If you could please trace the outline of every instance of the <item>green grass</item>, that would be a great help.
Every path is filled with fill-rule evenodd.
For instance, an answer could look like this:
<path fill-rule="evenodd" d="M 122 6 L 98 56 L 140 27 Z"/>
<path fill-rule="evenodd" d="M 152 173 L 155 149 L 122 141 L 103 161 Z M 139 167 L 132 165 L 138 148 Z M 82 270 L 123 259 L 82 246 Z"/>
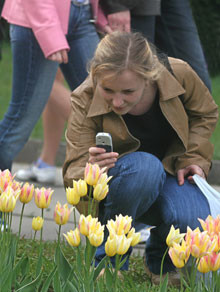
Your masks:
<path fill-rule="evenodd" d="M 11 92 L 11 77 L 12 73 L 11 54 L 10 46 L 8 43 L 4 43 L 2 53 L 3 57 L 0 63 L 0 101 L 1 105 L 0 110 L 0 118 L 1 120 L 7 108 L 10 100 Z M 211 140 L 215 147 L 214 155 L 214 159 L 220 159 L 220 121 L 219 121 L 216 128 Z M 219 106 L 220 104 L 220 74 L 212 79 L 212 85 L 213 95 L 214 99 Z M 36 125 L 32 133 L 31 137 L 33 138 L 42 139 L 43 135 L 42 130 L 42 120 L 40 119 Z"/>
<path fill-rule="evenodd" d="M 131 256 L 130 260 L 130 264 L 129 271 L 122 272 L 124 277 L 121 283 L 121 291 L 138 292 L 158 292 L 159 288 L 158 286 L 152 285 L 144 270 L 143 259 L 141 256 Z M 24 239 L 24 238 L 19 241 L 17 252 L 18 259 L 25 255 L 29 257 L 30 262 L 29 263 L 30 267 L 29 272 L 32 277 L 35 273 L 36 265 L 38 258 L 39 245 L 39 241 L 34 241 L 30 239 Z M 43 279 L 46 279 L 49 274 L 55 265 L 53 264 L 56 245 L 56 241 L 47 241 L 43 243 Z M 61 243 L 61 247 L 66 257 L 71 264 L 75 260 L 76 248 L 73 248 L 68 245 L 64 243 Z M 178 290 L 172 287 L 168 288 L 168 292 L 177 292 Z"/>

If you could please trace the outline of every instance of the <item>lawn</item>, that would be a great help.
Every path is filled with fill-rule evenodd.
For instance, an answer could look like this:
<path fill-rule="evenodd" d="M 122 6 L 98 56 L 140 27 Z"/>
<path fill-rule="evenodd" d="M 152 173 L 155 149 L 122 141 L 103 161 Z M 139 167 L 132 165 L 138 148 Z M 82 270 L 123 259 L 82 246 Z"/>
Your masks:
<path fill-rule="evenodd" d="M 11 92 L 11 75 L 12 71 L 11 56 L 11 52 L 10 47 L 8 43 L 4 43 L 6 44 L 3 44 L 3 51 L 2 53 L 3 57 L 1 62 L 0 63 L 0 100 L 1 104 L 0 111 L 0 118 L 1 120 L 6 110 L 10 100 Z M 214 159 L 220 159 L 220 121 L 219 121 L 216 128 L 211 140 L 215 147 L 214 155 Z M 212 84 L 213 96 L 217 104 L 220 105 L 220 75 L 217 76 L 212 78 Z M 42 134 L 42 123 L 41 118 L 33 130 L 31 137 L 34 138 L 42 139 L 43 135 Z"/>

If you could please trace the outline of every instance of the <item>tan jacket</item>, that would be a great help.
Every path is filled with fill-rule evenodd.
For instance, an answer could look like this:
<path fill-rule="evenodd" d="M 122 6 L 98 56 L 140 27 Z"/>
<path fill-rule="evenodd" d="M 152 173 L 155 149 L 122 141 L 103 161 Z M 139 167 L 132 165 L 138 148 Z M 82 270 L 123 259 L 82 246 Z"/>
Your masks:
<path fill-rule="evenodd" d="M 213 151 L 213 147 L 209 139 L 215 127 L 218 117 L 218 108 L 206 87 L 189 65 L 181 60 L 170 58 L 169 59 L 175 78 L 166 68 L 162 73 L 157 83 L 159 92 L 159 102 L 162 112 L 177 134 L 175 139 L 172 142 L 162 162 L 166 171 L 174 176 L 178 170 L 190 165 L 195 164 L 201 167 L 207 175 L 210 168 Z M 90 77 L 72 93 L 72 111 L 69 118 L 66 136 L 67 144 L 66 157 L 63 169 L 63 173 L 65 186 L 72 186 L 72 180 L 75 179 L 83 178 L 84 168 L 89 157 L 88 152 L 89 147 L 94 146 L 96 133 L 101 131 L 108 132 L 112 135 L 113 145 L 114 151 L 119 153 L 120 157 L 125 154 L 136 151 L 139 147 L 140 141 L 130 134 L 124 121 L 120 115 L 115 114 L 93 87 Z M 178 96 L 183 94 L 182 102 Z"/>

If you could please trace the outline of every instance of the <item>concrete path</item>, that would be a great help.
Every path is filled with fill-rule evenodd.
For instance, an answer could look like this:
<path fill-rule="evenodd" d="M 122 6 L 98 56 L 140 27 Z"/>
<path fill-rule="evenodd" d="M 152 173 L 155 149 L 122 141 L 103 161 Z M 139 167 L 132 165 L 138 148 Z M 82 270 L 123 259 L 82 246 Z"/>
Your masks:
<path fill-rule="evenodd" d="M 43 186 L 47 188 L 50 187 L 54 190 L 54 194 L 52 195 L 52 199 L 49 208 L 44 211 L 44 217 L 45 219 L 43 231 L 43 240 L 57 240 L 58 225 L 54 222 L 53 217 L 53 213 L 56 204 L 58 200 L 62 205 L 66 203 L 66 196 L 65 191 L 63 186 L 62 175 L 62 169 L 57 167 L 57 174 L 56 181 L 55 185 L 42 185 L 31 181 L 36 187 L 41 187 Z M 31 238 L 33 235 L 32 227 L 31 226 L 32 222 L 32 218 L 37 216 L 41 216 L 41 209 L 37 208 L 33 200 L 25 206 L 22 226 L 21 235 L 27 238 Z M 12 229 L 14 233 L 18 232 L 19 227 L 19 223 L 22 204 L 18 201 L 15 208 L 13 214 Z M 75 228 L 74 226 L 73 213 L 72 213 L 69 221 L 66 225 L 62 226 L 61 232 L 65 233 L 70 230 Z M 15 174 L 18 169 L 29 167 L 27 164 L 13 163 L 12 173 Z M 144 245 L 138 245 L 134 250 L 135 254 L 143 254 L 144 249 Z M 213 187 L 220 192 L 220 186 L 213 185 Z M 77 222 L 78 224 L 79 214 L 77 211 Z M 39 233 L 36 237 L 39 238 Z"/>

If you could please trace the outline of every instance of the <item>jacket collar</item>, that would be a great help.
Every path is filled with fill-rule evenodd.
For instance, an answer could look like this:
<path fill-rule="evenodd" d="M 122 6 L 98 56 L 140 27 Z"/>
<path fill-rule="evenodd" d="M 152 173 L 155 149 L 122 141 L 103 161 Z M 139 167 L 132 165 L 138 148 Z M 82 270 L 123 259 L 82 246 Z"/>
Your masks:
<path fill-rule="evenodd" d="M 173 75 L 165 68 L 161 74 L 160 78 L 156 81 L 158 86 L 159 93 L 159 97 L 161 101 L 165 101 L 173 98 L 185 93 L 185 90 Z M 96 89 L 94 89 L 94 92 L 91 104 L 88 112 L 87 117 L 92 117 L 101 115 L 106 114 L 112 111 L 111 107 L 110 107 L 100 95 Z"/>

